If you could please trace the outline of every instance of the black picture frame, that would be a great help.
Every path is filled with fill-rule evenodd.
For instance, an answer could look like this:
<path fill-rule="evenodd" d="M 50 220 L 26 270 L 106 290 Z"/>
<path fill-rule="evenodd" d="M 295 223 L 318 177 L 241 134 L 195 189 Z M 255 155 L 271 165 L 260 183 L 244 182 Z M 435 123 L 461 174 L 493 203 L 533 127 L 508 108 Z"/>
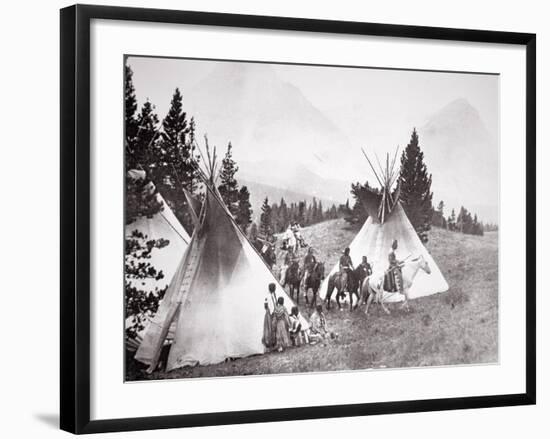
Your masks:
<path fill-rule="evenodd" d="M 275 17 L 184 11 L 81 5 L 75 5 L 60 10 L 60 58 L 61 204 L 61 264 L 60 313 L 61 317 L 60 382 L 60 428 L 77 434 L 90 433 L 263 422 L 410 412 L 417 412 L 535 404 L 536 398 L 536 115 L 536 34 L 336 21 L 283 17 Z M 521 45 L 526 48 L 526 196 L 526 358 L 525 393 L 501 395 L 373 403 L 216 413 L 188 414 L 121 419 L 90 420 L 90 123 L 90 23 L 92 19 L 121 20 L 296 31 L 444 40 Z"/>

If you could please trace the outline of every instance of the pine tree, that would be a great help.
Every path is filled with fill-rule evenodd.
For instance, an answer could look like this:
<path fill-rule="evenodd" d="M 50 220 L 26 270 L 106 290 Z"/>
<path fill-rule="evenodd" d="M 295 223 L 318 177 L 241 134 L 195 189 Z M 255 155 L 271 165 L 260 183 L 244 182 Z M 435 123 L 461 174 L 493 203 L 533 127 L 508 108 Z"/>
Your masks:
<path fill-rule="evenodd" d="M 364 224 L 368 217 L 367 211 L 363 205 L 362 201 L 364 198 L 367 192 L 379 192 L 378 190 L 371 186 L 367 180 L 364 184 L 359 183 L 359 182 L 351 184 L 351 189 L 350 191 L 354 199 L 354 203 L 349 213 L 345 215 L 345 219 L 350 223 L 355 223 Z M 349 208 L 349 201 L 347 205 Z"/>
<path fill-rule="evenodd" d="M 296 221 L 302 226 L 305 224 L 307 211 L 306 210 L 306 204 L 303 200 L 298 203 L 298 208 Z"/>
<path fill-rule="evenodd" d="M 311 205 L 310 206 L 311 210 L 310 217 L 310 224 L 315 224 L 318 220 L 318 206 L 316 198 L 313 198 L 313 201 Z"/>
<path fill-rule="evenodd" d="M 127 165 L 128 169 L 138 168 L 148 171 L 150 164 L 153 159 L 153 152 L 159 134 L 158 127 L 159 119 L 155 112 L 155 108 L 148 99 L 143 105 L 140 112 L 136 118 L 137 128 L 136 137 L 132 140 L 133 146 L 128 152 L 127 159 Z"/>
<path fill-rule="evenodd" d="M 195 135 L 196 125 L 194 117 L 191 117 L 191 119 L 189 123 L 188 136 L 188 142 L 194 149 L 195 141 Z"/>
<path fill-rule="evenodd" d="M 232 156 L 232 145 L 230 142 L 227 147 L 226 153 L 222 161 L 222 167 L 219 175 L 220 181 L 218 188 L 224 202 L 231 213 L 235 216 L 238 211 L 239 192 L 237 180 L 235 179 L 235 175 L 238 170 L 238 167 Z"/>
<path fill-rule="evenodd" d="M 178 148 L 187 143 L 187 136 L 190 130 L 186 117 L 186 112 L 183 111 L 183 98 L 179 89 L 176 88 L 171 101 L 168 113 L 162 122 L 163 130 L 161 135 L 164 147 L 172 149 L 177 153 Z"/>
<path fill-rule="evenodd" d="M 484 234 L 483 229 L 483 223 L 479 222 L 477 214 L 475 214 L 473 219 L 472 230 L 472 234 L 481 236 Z"/>
<path fill-rule="evenodd" d="M 420 148 L 418 135 L 415 128 L 413 130 L 410 141 L 401 156 L 400 181 L 400 200 L 409 220 L 415 229 L 422 242 L 426 243 L 428 240 L 428 232 L 431 226 L 433 208 L 432 207 L 432 198 L 431 185 L 432 179 L 431 174 L 428 174 L 426 166 L 424 162 L 424 155 Z"/>
<path fill-rule="evenodd" d="M 457 224 L 457 230 L 462 233 L 468 234 L 472 234 L 472 227 L 473 221 L 471 215 L 465 207 L 461 206 L 459 213 L 457 217 L 456 226 Z"/>
<path fill-rule="evenodd" d="M 250 194 L 246 186 L 242 186 L 238 194 L 237 213 L 236 211 L 235 219 L 242 231 L 246 234 L 248 227 L 252 221 L 252 210 L 250 200 Z"/>
<path fill-rule="evenodd" d="M 199 160 L 194 141 L 194 122 L 193 118 L 189 124 L 187 121 L 187 114 L 183 110 L 183 98 L 178 88 L 176 88 L 171 101 L 168 113 L 163 121 L 163 127 L 161 147 L 161 156 L 164 166 L 164 175 L 169 175 L 171 182 L 175 187 L 178 180 L 182 186 L 194 194 L 200 181 L 199 172 L 196 165 Z M 181 188 L 177 188 L 178 192 L 181 192 Z"/>
<path fill-rule="evenodd" d="M 143 329 L 148 317 L 157 311 L 159 302 L 167 288 L 158 291 L 154 294 L 140 289 L 141 281 L 148 279 L 159 280 L 164 277 L 164 272 L 156 270 L 151 261 L 151 254 L 154 248 L 159 249 L 168 245 L 169 241 L 165 239 L 153 240 L 137 230 L 133 230 L 125 239 L 125 297 L 126 315 L 130 323 L 126 328 L 127 337 L 135 338 L 136 334 Z M 145 181 L 133 179 L 126 175 L 126 190 L 125 221 L 127 225 L 132 223 L 139 217 L 151 217 L 163 209 L 162 203 L 158 201 L 156 192 L 144 191 Z"/>
<path fill-rule="evenodd" d="M 153 192 L 143 189 L 148 180 L 136 180 L 126 174 L 125 224 L 127 225 L 132 223 L 140 217 L 152 218 L 157 213 L 163 209 L 162 203 L 158 201 L 156 188 Z"/>
<path fill-rule="evenodd" d="M 192 142 L 192 133 L 194 129 L 188 122 L 186 112 L 183 111 L 183 98 L 177 87 L 172 97 L 168 113 L 162 123 L 162 130 L 159 141 L 154 151 L 154 160 L 150 167 L 151 176 L 155 183 L 166 199 L 178 219 L 187 230 L 191 231 L 193 227 L 193 222 L 187 205 L 187 201 L 182 189 L 186 189 L 192 193 L 196 193 L 200 179 L 196 164 L 199 160 L 194 142 Z"/>
<path fill-rule="evenodd" d="M 305 226 L 309 225 L 313 223 L 313 215 L 314 217 L 313 207 L 310 203 L 309 207 L 305 201 L 304 203 L 306 204 L 305 215 L 305 220 L 303 226 Z"/>
<path fill-rule="evenodd" d="M 288 226 L 290 219 L 289 210 L 284 198 L 281 198 L 279 205 L 279 216 L 281 225 L 281 229 L 280 232 L 284 231 Z"/>
<path fill-rule="evenodd" d="M 456 216 L 455 211 L 453 208 L 451 214 L 448 218 L 447 221 L 448 229 L 452 231 L 456 230 Z"/>
<path fill-rule="evenodd" d="M 248 236 L 251 242 L 255 242 L 257 238 L 258 234 L 258 227 L 256 223 L 257 222 L 252 222 L 251 227 L 250 225 Z"/>
<path fill-rule="evenodd" d="M 279 232 L 281 227 L 280 212 L 279 207 L 277 203 L 272 203 L 271 206 L 271 219 L 272 231 L 273 233 L 277 233 Z"/>
<path fill-rule="evenodd" d="M 138 124 L 136 116 L 136 112 L 138 106 L 133 83 L 133 72 L 130 66 L 125 65 L 125 88 L 124 92 L 125 102 L 125 148 L 128 164 L 127 163 L 128 168 L 135 167 L 133 155 L 136 145 L 136 139 L 138 131 Z"/>
<path fill-rule="evenodd" d="M 259 234 L 265 239 L 270 239 L 272 235 L 272 209 L 270 205 L 267 196 L 262 204 L 261 211 L 260 219 Z"/>
<path fill-rule="evenodd" d="M 440 201 L 436 209 L 433 211 L 432 224 L 437 227 L 446 228 L 447 226 L 447 222 L 444 215 L 444 202 Z"/>

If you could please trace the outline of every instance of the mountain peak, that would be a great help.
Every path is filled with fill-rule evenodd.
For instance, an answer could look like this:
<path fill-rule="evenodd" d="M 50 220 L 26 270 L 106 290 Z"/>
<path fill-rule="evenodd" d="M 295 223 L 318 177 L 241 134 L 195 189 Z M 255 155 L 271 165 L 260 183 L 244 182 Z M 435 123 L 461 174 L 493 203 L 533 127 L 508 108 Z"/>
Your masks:
<path fill-rule="evenodd" d="M 483 221 L 498 221 L 498 144 L 492 139 L 477 110 L 468 100 L 462 98 L 451 101 L 431 116 L 426 124 L 419 129 L 420 140 L 428 167 L 432 171 L 434 199 L 441 199 L 450 207 L 458 208 L 461 204 L 481 215 Z"/>
<path fill-rule="evenodd" d="M 471 140 L 480 141 L 488 141 L 490 136 L 476 108 L 472 106 L 468 100 L 463 98 L 459 98 L 446 105 L 430 117 L 428 121 L 421 129 L 426 135 L 447 137 L 451 135 L 455 138 L 470 142 Z"/>
<path fill-rule="evenodd" d="M 299 87 L 283 79 L 275 66 L 259 63 L 219 63 L 195 88 L 187 91 L 187 108 L 195 117 L 198 127 L 208 132 L 212 145 L 225 145 L 230 139 L 234 147 L 235 160 L 259 161 L 263 159 L 276 160 L 282 159 L 300 165 L 312 172 L 329 177 L 343 176 L 347 170 L 357 166 L 350 143 L 343 132 L 303 94 Z M 339 171 L 335 164 L 341 165 Z"/>

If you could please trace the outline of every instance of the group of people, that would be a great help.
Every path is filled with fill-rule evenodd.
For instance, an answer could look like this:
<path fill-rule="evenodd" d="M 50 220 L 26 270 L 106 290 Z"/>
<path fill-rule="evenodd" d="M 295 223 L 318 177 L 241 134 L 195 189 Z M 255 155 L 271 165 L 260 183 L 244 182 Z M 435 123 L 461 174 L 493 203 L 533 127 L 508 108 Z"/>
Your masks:
<path fill-rule="evenodd" d="M 282 238 L 283 238 L 282 247 L 285 251 L 291 249 L 297 251 L 299 247 L 306 247 L 307 245 L 303 236 L 301 232 L 301 228 L 298 222 L 294 221 L 295 222 L 290 223 Z"/>
<path fill-rule="evenodd" d="M 388 256 L 388 260 L 389 264 L 388 268 L 385 272 L 384 281 L 384 291 L 395 291 L 402 292 L 402 287 L 403 283 L 402 278 L 402 268 L 404 261 L 399 260 L 397 257 L 396 251 L 398 247 L 398 241 L 394 238 Z M 349 272 L 354 270 L 354 266 L 350 254 L 350 248 L 347 247 L 340 258 L 339 263 L 339 269 L 342 286 L 342 291 L 347 291 Z M 368 261 L 367 256 L 362 256 L 362 260 L 359 266 L 363 273 L 362 279 L 372 274 L 372 266 Z"/>
<path fill-rule="evenodd" d="M 290 247 L 286 254 L 281 267 L 279 280 L 281 285 L 285 285 L 286 281 L 286 277 L 287 271 L 291 264 L 298 261 L 298 257 Z M 312 272 L 315 267 L 317 260 L 314 254 L 314 249 L 310 246 L 307 252 L 303 262 L 302 283 L 304 282 L 308 275 Z"/>
<path fill-rule="evenodd" d="M 322 305 L 317 305 L 310 319 L 309 329 L 303 328 L 298 307 L 293 305 L 290 314 L 285 306 L 284 297 L 276 297 L 276 283 L 270 283 L 268 287 L 269 294 L 264 303 L 265 312 L 263 337 L 262 341 L 267 350 L 276 350 L 280 352 L 291 346 L 298 346 L 305 343 L 315 344 L 326 339 L 336 338 L 338 334 L 329 331 Z M 401 269 L 405 262 L 398 259 L 396 253 L 398 246 L 397 240 L 393 240 L 388 256 L 389 267 L 384 278 L 384 291 L 401 291 L 403 283 Z M 344 251 L 339 260 L 339 267 L 342 285 L 342 291 L 347 291 L 347 282 L 350 271 L 355 270 L 350 254 L 349 246 Z M 303 280 L 313 269 L 316 263 L 313 247 L 310 247 L 304 259 L 304 267 Z M 293 252 L 289 250 L 286 256 L 281 274 L 281 284 L 284 285 L 284 279 L 287 269 L 296 258 Z M 372 274 L 372 267 L 366 256 L 363 256 L 359 267 L 367 277 Z M 273 311 L 270 311 L 269 301 L 272 303 Z"/>
<path fill-rule="evenodd" d="M 321 305 L 318 305 L 310 318 L 310 323 L 308 328 L 303 328 L 301 320 L 298 306 L 293 306 L 289 314 L 285 306 L 284 297 L 276 297 L 276 287 L 275 283 L 270 283 L 268 287 L 269 293 L 269 297 L 265 299 L 264 306 L 265 310 L 263 335 L 262 342 L 267 350 L 274 350 L 281 352 L 285 349 L 291 346 L 299 346 L 303 344 L 315 344 L 328 338 L 336 338 L 337 334 L 328 330 L 325 316 Z M 273 311 L 270 311 L 269 300 L 273 305 Z"/>

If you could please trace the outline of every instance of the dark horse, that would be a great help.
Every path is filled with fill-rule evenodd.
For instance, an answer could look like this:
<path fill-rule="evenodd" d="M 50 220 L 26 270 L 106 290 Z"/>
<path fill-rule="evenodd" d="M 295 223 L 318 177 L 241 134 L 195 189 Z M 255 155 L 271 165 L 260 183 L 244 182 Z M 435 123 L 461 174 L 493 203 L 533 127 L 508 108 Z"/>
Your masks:
<path fill-rule="evenodd" d="M 360 288 L 366 276 L 366 272 L 362 267 L 358 266 L 353 270 L 348 272 L 347 291 L 350 295 L 350 312 L 359 306 L 360 298 Z M 336 299 L 339 309 L 342 309 L 340 300 L 345 298 L 346 291 L 342 291 L 341 275 L 339 271 L 329 277 L 326 296 L 327 309 L 330 309 L 332 292 L 336 289 Z M 353 304 L 353 296 L 356 296 L 357 300 L 354 307 Z"/>
<path fill-rule="evenodd" d="M 262 254 L 263 257 L 267 265 L 269 266 L 270 270 L 273 270 L 273 266 L 276 262 L 276 255 L 274 246 L 270 243 Z"/>
<path fill-rule="evenodd" d="M 310 306 L 315 307 L 317 303 L 317 297 L 320 286 L 325 277 L 325 266 L 323 262 L 316 262 L 312 271 L 307 277 L 304 282 L 305 286 L 305 292 L 306 304 L 310 304 L 308 297 L 308 293 L 311 288 L 313 295 L 313 300 Z"/>
<path fill-rule="evenodd" d="M 301 271 L 299 267 L 299 263 L 297 261 L 293 261 L 287 269 L 285 279 L 285 283 L 283 286 L 284 288 L 287 284 L 289 287 L 289 294 L 292 300 L 295 292 L 296 294 L 296 304 L 299 304 L 299 298 L 301 278 Z"/>

